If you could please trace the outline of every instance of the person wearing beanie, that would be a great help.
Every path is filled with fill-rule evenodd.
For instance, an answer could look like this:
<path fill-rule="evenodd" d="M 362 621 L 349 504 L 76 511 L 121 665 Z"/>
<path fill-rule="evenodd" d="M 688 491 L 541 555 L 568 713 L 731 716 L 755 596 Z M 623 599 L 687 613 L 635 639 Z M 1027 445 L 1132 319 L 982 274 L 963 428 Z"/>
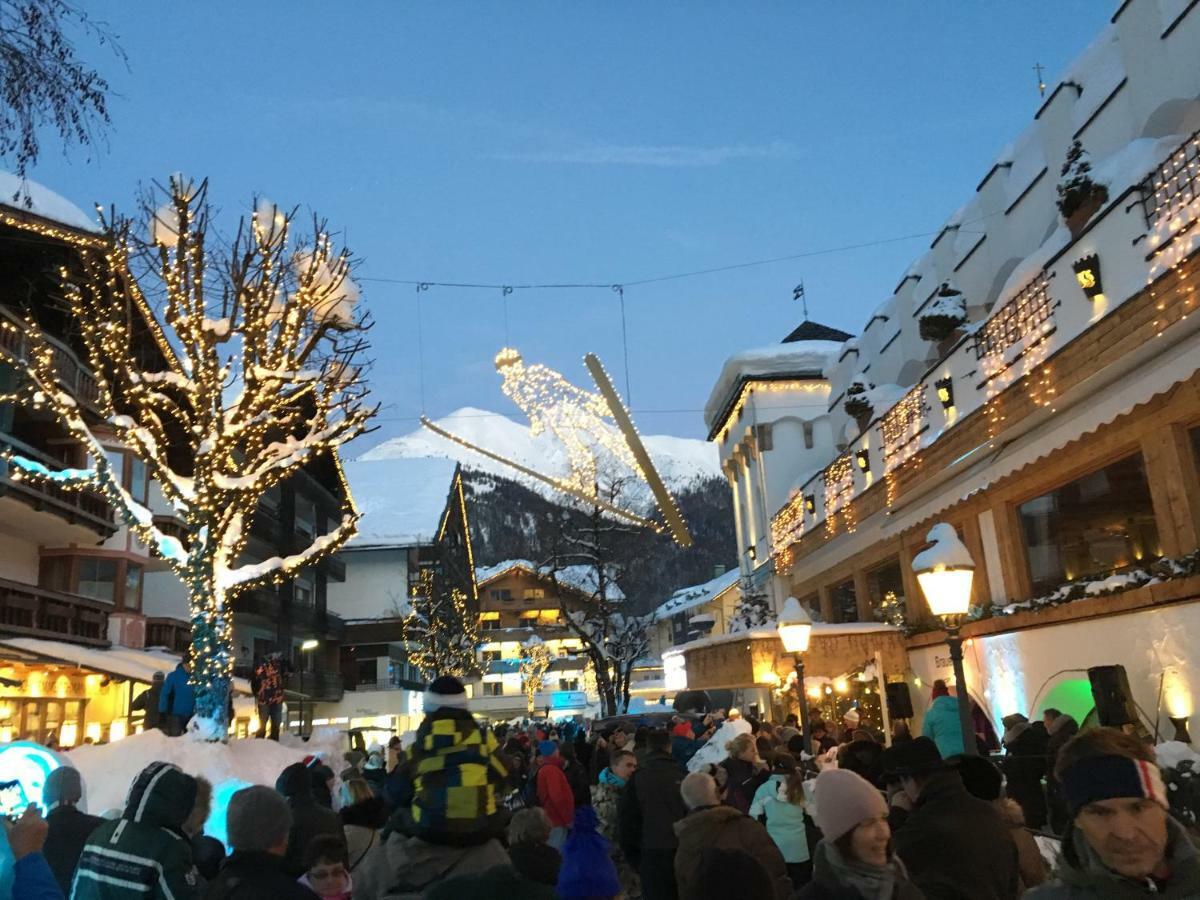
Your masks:
<path fill-rule="evenodd" d="M 79 771 L 71 766 L 62 766 L 48 774 L 43 790 L 43 804 L 46 811 L 45 821 L 48 827 L 43 853 L 64 896 L 69 896 L 74 873 L 84 846 L 89 836 L 105 820 L 85 813 L 77 807 L 83 797 L 83 783 Z"/>
<path fill-rule="evenodd" d="M 1200 897 L 1200 858 L 1184 827 L 1170 816 L 1166 790 L 1151 747 L 1117 729 L 1104 727 L 1079 733 L 1061 748 L 1055 774 L 1062 786 L 1070 818 L 1054 879 L 1024 895 L 1033 900 L 1060 900 L 1150 897 L 1172 900 Z"/>
<path fill-rule="evenodd" d="M 575 797 L 564 771 L 566 762 L 560 756 L 558 742 L 551 740 L 543 740 L 538 745 L 539 756 L 533 772 L 538 805 L 544 809 L 552 825 L 552 831 L 548 842 L 551 847 L 561 849 L 575 815 Z"/>
<path fill-rule="evenodd" d="M 934 684 L 930 706 L 923 718 L 921 734 L 935 742 L 943 759 L 964 755 L 964 744 L 958 706 L 958 698 L 951 696 L 944 681 L 939 680 Z"/>
<path fill-rule="evenodd" d="M 769 779 L 759 787 L 750 806 L 749 815 L 756 820 L 765 819 L 767 831 L 783 855 L 790 878 L 797 889 L 808 882 L 811 876 L 811 858 L 808 842 L 803 783 L 804 778 L 795 758 L 788 753 L 776 753 Z"/>
<path fill-rule="evenodd" d="M 275 788 L 286 800 L 291 811 L 292 829 L 285 857 L 286 867 L 293 878 L 300 878 L 304 872 L 304 852 L 310 842 L 319 835 L 330 835 L 345 840 L 342 824 L 339 816 L 314 796 L 314 783 L 323 780 L 320 772 L 314 777 L 313 767 L 302 762 L 296 762 L 286 767 L 276 780 Z"/>
<path fill-rule="evenodd" d="M 965 787 L 971 795 L 990 803 L 998 809 L 1008 826 L 1017 849 L 1020 886 L 1022 892 L 1043 883 L 1047 877 L 1046 863 L 1031 832 L 1025 826 L 1024 815 L 1020 805 L 1005 795 L 1004 777 L 996 765 L 986 758 L 977 756 L 954 759 Z"/>
<path fill-rule="evenodd" d="M 615 865 L 610 856 L 611 845 L 597 831 L 598 821 L 594 810 L 590 806 L 581 808 L 575 812 L 572 827 L 562 849 L 562 861 L 556 888 L 558 896 L 564 900 L 602 898 L 608 900 L 623 894 Z"/>
<path fill-rule="evenodd" d="M 217 877 L 208 886 L 205 900 L 257 900 L 268 897 L 284 900 L 314 900 L 315 894 L 292 877 L 285 861 L 292 825 L 292 811 L 282 795 L 266 786 L 254 785 L 234 792 L 226 811 L 226 829 L 231 852 L 222 863 Z"/>
<path fill-rule="evenodd" d="M 903 864 L 893 851 L 886 804 L 881 793 L 869 782 L 850 769 L 825 769 L 816 778 L 814 818 L 824 837 L 816 847 L 812 880 L 797 896 L 803 900 L 919 900 L 923 895 L 912 883 Z M 963 892 L 935 896 L 967 897 L 966 885 L 962 885 Z"/>
<path fill-rule="evenodd" d="M 843 714 L 842 721 L 842 730 L 838 744 L 849 744 L 853 739 L 854 732 L 858 729 L 861 721 L 861 714 L 857 707 L 852 707 Z"/>
<path fill-rule="evenodd" d="M 930 897 L 969 897 L 973 900 L 1010 900 L 1017 895 L 1019 881 L 1017 851 L 1008 824 L 992 804 L 969 795 L 954 764 L 943 760 L 934 741 L 925 736 L 891 747 L 887 764 L 900 788 L 891 798 L 894 805 L 911 807 L 911 812 L 894 831 L 895 851 L 903 861 L 914 884 Z"/>
<path fill-rule="evenodd" d="M 679 897 L 705 896 L 705 886 L 698 880 L 703 860 L 712 850 L 736 850 L 755 858 L 766 869 L 774 889 L 768 900 L 789 900 L 793 892 L 784 857 L 762 824 L 731 807 L 720 803 L 715 779 L 705 773 L 692 773 L 685 778 L 680 787 L 680 793 L 689 813 L 674 826 L 679 844 L 674 863 Z"/>
<path fill-rule="evenodd" d="M 138 774 L 128 793 L 123 813 L 119 819 L 104 822 L 91 833 L 80 856 L 70 895 L 74 900 L 169 900 L 194 900 L 199 897 L 199 876 L 195 867 L 189 840 L 182 829 L 196 804 L 199 792 L 197 779 L 184 773 L 176 766 L 162 761 L 151 763 Z"/>
<path fill-rule="evenodd" d="M 448 871 L 469 876 L 511 862 L 500 841 L 508 816 L 498 799 L 499 791 L 508 784 L 509 770 L 494 733 L 477 722 L 466 707 L 466 691 L 458 678 L 443 676 L 433 680 L 425 694 L 425 716 L 410 747 L 400 751 L 394 768 L 387 775 L 384 798 L 395 811 L 376 846 L 355 870 L 355 899 L 365 900 L 411 894 L 418 896 L 445 878 Z"/>
<path fill-rule="evenodd" d="M 1047 818 L 1046 798 L 1042 783 L 1046 773 L 1048 733 L 1042 721 L 1030 722 L 1024 714 L 1016 713 L 1002 718 L 1002 724 L 1005 730 L 1001 740 L 1006 754 L 1002 763 L 1008 795 L 1020 805 L 1026 821 L 1031 828 L 1040 829 L 1045 826 Z"/>

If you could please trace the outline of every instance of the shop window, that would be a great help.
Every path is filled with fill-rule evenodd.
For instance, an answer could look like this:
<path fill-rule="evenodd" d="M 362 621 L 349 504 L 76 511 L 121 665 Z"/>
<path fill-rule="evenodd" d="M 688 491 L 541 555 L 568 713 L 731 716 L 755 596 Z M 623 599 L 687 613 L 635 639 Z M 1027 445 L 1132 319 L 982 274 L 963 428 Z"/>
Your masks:
<path fill-rule="evenodd" d="M 141 566 L 133 563 L 127 563 L 126 568 L 123 601 L 123 608 L 133 610 L 140 610 L 142 606 L 143 571 Z"/>
<path fill-rule="evenodd" d="M 1135 454 L 1024 503 L 1018 508 L 1028 567 L 1035 596 L 1053 591 L 1064 582 L 1137 566 L 1162 556 L 1151 498 L 1141 454 Z"/>
<path fill-rule="evenodd" d="M 893 559 L 867 573 L 867 582 L 870 604 L 874 615 L 878 618 L 885 620 L 887 611 L 895 608 L 904 609 L 905 595 L 901 566 L 898 557 Z"/>
<path fill-rule="evenodd" d="M 83 596 L 110 602 L 115 600 L 118 571 L 118 562 L 114 559 L 98 557 L 80 557 L 79 562 L 79 572 L 78 593 Z"/>
<path fill-rule="evenodd" d="M 830 594 L 832 602 L 833 621 L 837 623 L 845 623 L 858 621 L 858 612 L 856 591 L 853 579 L 850 579 L 830 589 Z"/>

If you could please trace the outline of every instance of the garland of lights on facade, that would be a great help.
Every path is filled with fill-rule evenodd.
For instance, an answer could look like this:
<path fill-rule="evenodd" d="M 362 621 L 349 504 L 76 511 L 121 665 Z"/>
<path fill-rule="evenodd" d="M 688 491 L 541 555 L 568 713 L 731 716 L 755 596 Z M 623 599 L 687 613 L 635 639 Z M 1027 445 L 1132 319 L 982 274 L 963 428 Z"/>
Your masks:
<path fill-rule="evenodd" d="M 13 476 L 68 489 L 98 489 L 119 517 L 186 584 L 190 604 L 192 680 L 197 692 L 196 733 L 211 740 L 225 738 L 233 662 L 230 603 L 237 594 L 261 585 L 278 585 L 339 549 L 355 533 L 358 516 L 341 470 L 338 447 L 363 433 L 375 411 L 360 375 L 367 322 L 355 306 L 358 290 L 349 279 L 351 260 L 346 250 L 336 252 L 319 222 L 308 239 L 293 240 L 292 217 L 261 201 L 225 253 L 207 245 L 208 217 L 207 185 L 173 176 L 150 226 L 154 255 L 153 290 L 144 293 L 130 262 L 145 249 L 128 218 L 101 219 L 102 239 L 4 217 L 6 223 L 68 242 L 78 253 L 78 266 L 59 271 L 97 387 L 98 423 L 62 387 L 55 345 L 30 312 L 20 327 L 1 321 L 0 354 L 25 377 L 2 401 L 46 408 L 88 455 L 91 467 L 55 470 L 9 450 Z M 343 491 L 341 516 L 332 529 L 295 554 L 248 565 L 241 559 L 261 496 L 320 457 L 331 459 Z M 105 446 L 116 443 L 141 460 L 184 526 L 184 541 L 160 531 L 150 510 L 133 499 L 107 461 Z M 141 327 L 145 327 L 160 359 L 148 363 Z M 156 309 L 147 295 L 163 296 Z"/>
<path fill-rule="evenodd" d="M 927 384 L 922 381 L 915 386 L 893 407 L 881 418 L 878 424 L 885 477 L 886 501 L 889 508 L 893 505 L 896 488 L 894 472 L 904 463 L 915 455 L 920 450 L 919 437 L 925 421 Z"/>
<path fill-rule="evenodd" d="M 854 483 L 851 453 L 847 452 L 835 459 L 824 471 L 824 510 L 826 530 L 830 537 L 837 533 L 837 515 L 842 512 L 846 531 L 851 534 L 856 530 L 857 524 L 853 507 Z"/>

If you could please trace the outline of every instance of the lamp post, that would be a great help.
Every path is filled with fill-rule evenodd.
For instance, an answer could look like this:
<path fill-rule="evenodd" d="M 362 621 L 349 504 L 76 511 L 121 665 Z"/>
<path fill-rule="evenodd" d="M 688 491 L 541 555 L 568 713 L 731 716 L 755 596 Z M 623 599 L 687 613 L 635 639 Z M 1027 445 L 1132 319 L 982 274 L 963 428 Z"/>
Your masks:
<path fill-rule="evenodd" d="M 939 618 L 945 631 L 954 673 L 964 755 L 978 756 L 964 667 L 960 629 L 970 606 L 972 580 L 975 566 L 969 552 L 951 525 L 940 522 L 929 531 L 928 539 L 933 545 L 914 557 L 912 567 L 932 613 Z"/>
<path fill-rule="evenodd" d="M 301 737 L 305 737 L 304 712 L 304 674 L 306 666 L 304 654 L 315 650 L 319 645 L 319 641 L 315 639 L 307 639 L 300 646 L 301 653 L 300 678 L 299 690 L 300 694 L 300 700 L 299 733 Z"/>
<path fill-rule="evenodd" d="M 793 654 L 796 674 L 796 682 L 802 734 L 806 751 L 811 755 L 812 749 L 808 710 L 804 682 L 803 653 L 807 651 L 810 644 L 813 622 L 810 616 L 795 597 L 788 597 L 779 616 L 777 628 L 785 651 Z"/>

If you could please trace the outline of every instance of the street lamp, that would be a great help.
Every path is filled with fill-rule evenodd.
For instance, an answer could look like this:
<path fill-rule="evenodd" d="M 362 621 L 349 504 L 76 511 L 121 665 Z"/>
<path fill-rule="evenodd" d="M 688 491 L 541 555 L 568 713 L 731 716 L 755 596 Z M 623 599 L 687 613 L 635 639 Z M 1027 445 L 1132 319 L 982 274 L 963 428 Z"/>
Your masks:
<path fill-rule="evenodd" d="M 978 756 L 963 663 L 962 643 L 960 629 L 970 606 L 972 581 L 975 566 L 968 550 L 959 538 L 953 526 L 940 522 L 929 531 L 927 538 L 933 545 L 913 557 L 912 566 L 932 613 L 940 619 L 946 633 L 955 678 L 960 725 L 965 755 Z"/>
<path fill-rule="evenodd" d="M 809 648 L 813 626 L 811 617 L 795 597 L 788 597 L 779 616 L 777 627 L 785 651 L 793 654 L 796 676 L 796 684 L 802 734 L 806 752 L 812 753 L 810 726 L 804 682 L 804 672 L 803 655 Z"/>
<path fill-rule="evenodd" d="M 315 650 L 319 645 L 319 641 L 315 639 L 309 639 L 302 642 L 300 646 L 301 653 L 300 668 L 300 682 L 299 686 L 300 698 L 299 733 L 302 738 L 305 734 L 304 717 L 304 684 L 305 660 L 303 654 Z"/>

